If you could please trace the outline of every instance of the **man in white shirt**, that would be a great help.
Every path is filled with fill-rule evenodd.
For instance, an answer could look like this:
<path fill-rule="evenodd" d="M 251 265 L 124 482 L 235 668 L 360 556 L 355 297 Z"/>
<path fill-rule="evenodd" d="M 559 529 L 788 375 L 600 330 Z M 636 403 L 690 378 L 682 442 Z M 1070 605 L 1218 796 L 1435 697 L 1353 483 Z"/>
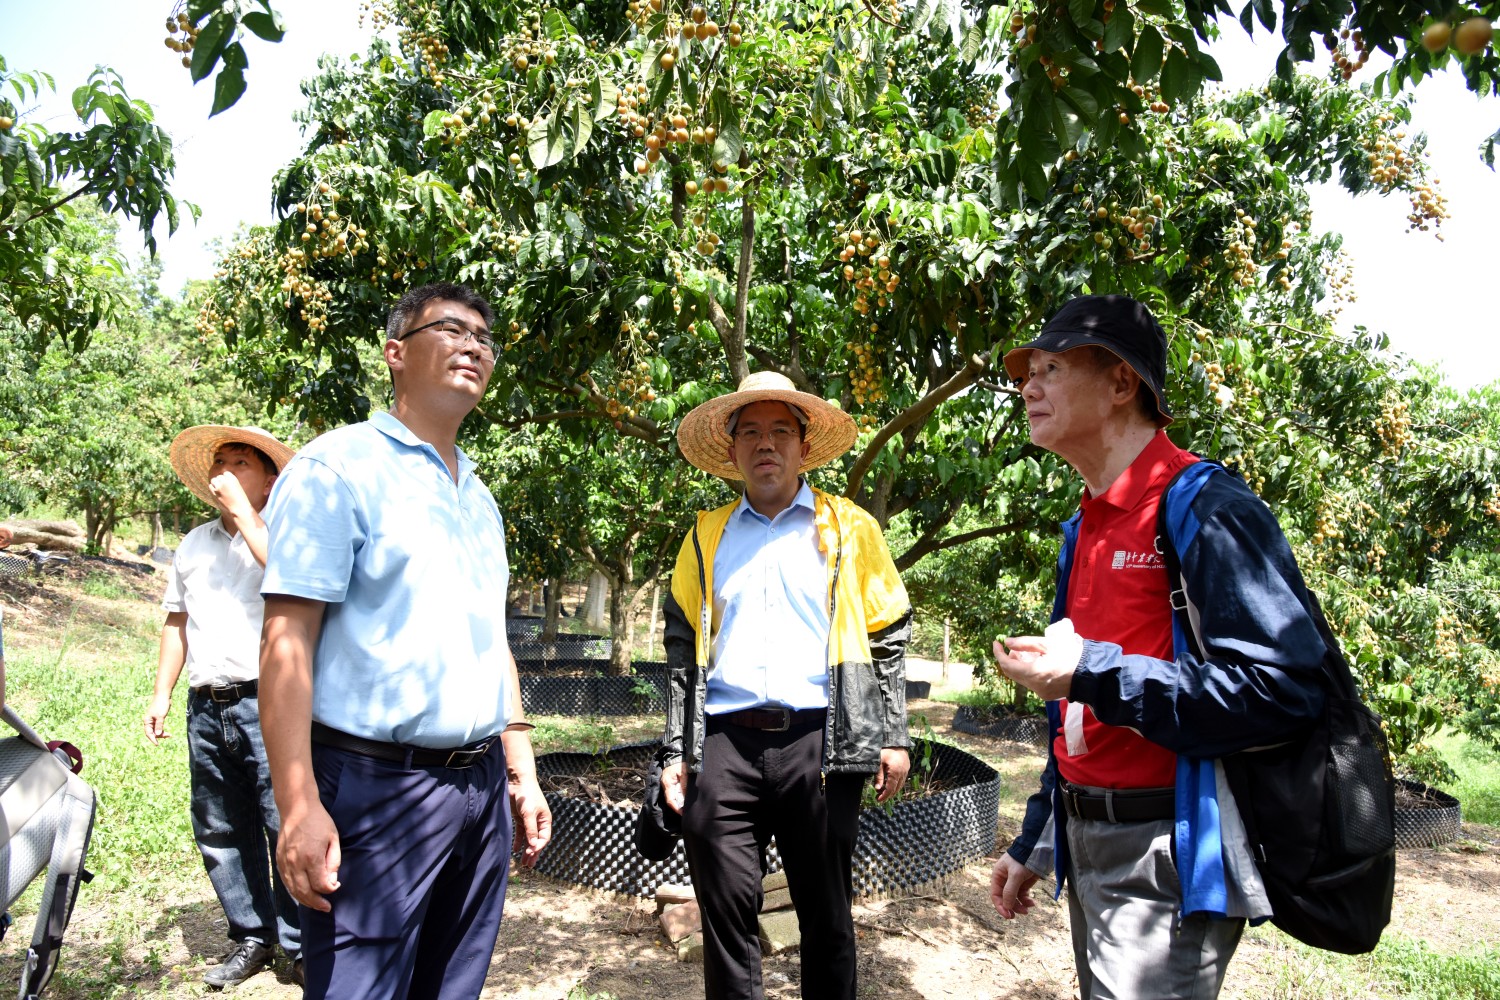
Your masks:
<path fill-rule="evenodd" d="M 293 451 L 259 429 L 206 425 L 184 430 L 172 443 L 170 460 L 185 486 L 220 512 L 219 517 L 188 532 L 175 554 L 163 605 L 168 614 L 162 632 L 154 693 L 144 716 L 145 736 L 154 746 L 168 737 L 167 719 L 176 682 L 186 665 L 190 692 L 186 726 L 191 774 L 191 808 L 195 838 L 227 920 L 234 949 L 204 976 L 204 983 L 215 989 L 238 984 L 269 965 L 277 940 L 293 963 L 292 976 L 301 980 L 300 937 L 297 909 L 273 864 L 279 824 L 260 727 L 257 693 L 263 602 L 260 592 L 269 532 L 259 513 Z"/>

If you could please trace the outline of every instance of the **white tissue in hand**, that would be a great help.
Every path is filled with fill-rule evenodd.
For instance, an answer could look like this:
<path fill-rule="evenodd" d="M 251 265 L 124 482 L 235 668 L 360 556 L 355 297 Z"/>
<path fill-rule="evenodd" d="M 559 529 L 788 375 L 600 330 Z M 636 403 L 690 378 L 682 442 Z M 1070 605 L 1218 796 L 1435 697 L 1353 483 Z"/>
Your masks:
<path fill-rule="evenodd" d="M 1046 651 L 1040 659 L 1040 665 L 1059 672 L 1075 670 L 1081 660 L 1083 651 L 1083 640 L 1074 630 L 1073 624 L 1069 618 L 1063 618 L 1051 624 L 1045 629 Z"/>

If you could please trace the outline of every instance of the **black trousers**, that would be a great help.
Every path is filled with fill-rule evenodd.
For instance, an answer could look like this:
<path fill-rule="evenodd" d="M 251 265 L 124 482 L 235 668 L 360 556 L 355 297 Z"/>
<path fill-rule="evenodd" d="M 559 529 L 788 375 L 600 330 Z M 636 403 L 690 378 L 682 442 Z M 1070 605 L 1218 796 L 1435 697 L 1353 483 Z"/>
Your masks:
<path fill-rule="evenodd" d="M 851 911 L 851 867 L 864 775 L 828 775 L 825 787 L 820 770 L 823 746 L 822 716 L 778 733 L 723 724 L 707 717 L 702 772 L 691 777 L 684 809 L 684 842 L 703 922 L 707 1000 L 759 1000 L 764 996 L 757 919 L 762 900 L 762 856 L 774 834 L 799 922 L 802 944 L 801 996 L 810 1000 L 854 1000 L 856 992 L 856 946 Z"/>

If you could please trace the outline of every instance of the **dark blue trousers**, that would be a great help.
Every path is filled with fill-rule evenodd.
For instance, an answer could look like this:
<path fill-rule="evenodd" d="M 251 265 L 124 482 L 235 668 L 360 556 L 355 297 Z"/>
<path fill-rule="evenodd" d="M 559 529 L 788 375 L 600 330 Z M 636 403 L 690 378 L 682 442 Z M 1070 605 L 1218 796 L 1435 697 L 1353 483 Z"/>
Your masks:
<path fill-rule="evenodd" d="M 406 767 L 314 743 L 313 762 L 321 800 L 339 832 L 341 848 L 340 888 L 330 896 L 330 914 L 301 907 L 307 999 L 342 998 L 353 1000 L 472 1000 L 480 995 L 497 938 L 509 870 L 512 831 L 504 756 L 498 746 L 471 768 Z"/>

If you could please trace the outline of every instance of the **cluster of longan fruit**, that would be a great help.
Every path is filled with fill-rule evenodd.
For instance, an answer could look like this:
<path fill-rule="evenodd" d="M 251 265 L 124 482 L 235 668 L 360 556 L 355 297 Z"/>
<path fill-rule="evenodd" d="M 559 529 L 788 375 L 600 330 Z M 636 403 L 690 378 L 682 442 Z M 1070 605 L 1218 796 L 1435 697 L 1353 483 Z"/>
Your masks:
<path fill-rule="evenodd" d="M 362 28 L 366 13 L 370 15 L 374 28 L 378 31 L 391 24 L 403 24 L 399 34 L 399 45 L 407 52 L 421 54 L 420 73 L 440 87 L 444 82 L 442 68 L 447 62 L 451 53 L 442 36 L 441 16 L 436 4 L 427 0 L 370 0 L 360 6 L 359 23 Z"/>
<path fill-rule="evenodd" d="M 310 255 L 316 257 L 329 257 L 344 253 L 360 253 L 368 248 L 367 231 L 356 226 L 338 212 L 337 203 L 344 197 L 327 181 L 319 181 L 314 189 L 316 196 L 326 200 L 326 206 L 316 201 L 299 202 L 294 207 L 294 213 L 303 217 L 303 231 L 299 238 Z"/>
<path fill-rule="evenodd" d="M 1138 206 L 1121 210 L 1117 202 L 1092 209 L 1092 217 L 1099 222 L 1109 222 L 1122 226 L 1135 242 L 1136 249 L 1142 253 L 1151 249 L 1151 234 L 1159 219 L 1155 212 L 1162 209 L 1165 200 L 1159 195 L 1152 195 L 1150 207 Z M 1093 238 L 1096 244 L 1107 250 L 1114 245 L 1114 237 L 1102 230 L 1094 231 Z"/>
<path fill-rule="evenodd" d="M 534 60 L 539 60 L 546 65 L 552 65 L 556 62 L 557 52 L 548 39 L 544 41 L 541 20 L 539 14 L 533 14 L 517 38 L 509 40 L 503 57 L 510 61 L 513 68 L 520 75 L 528 71 Z"/>
<path fill-rule="evenodd" d="M 638 406 L 652 403 L 656 398 L 649 363 L 643 360 L 637 362 L 634 366 L 625 368 L 612 388 L 613 392 L 605 401 L 605 411 L 613 419 L 635 416 Z"/>
<path fill-rule="evenodd" d="M 965 113 L 967 123 L 971 129 L 975 129 L 994 124 L 999 114 L 999 107 L 992 98 L 988 104 L 981 104 L 977 102 L 971 103 Z"/>
<path fill-rule="evenodd" d="M 1386 455 L 1394 455 L 1408 447 L 1415 441 L 1411 429 L 1412 423 L 1409 405 L 1405 399 L 1392 393 L 1381 400 L 1380 417 L 1376 428 L 1376 432 L 1381 444 L 1382 453 Z"/>
<path fill-rule="evenodd" d="M 191 53 L 201 30 L 191 20 L 186 12 L 181 12 L 167 18 L 165 23 L 168 34 L 164 42 L 168 49 L 181 54 L 181 62 L 184 68 L 190 68 L 192 61 Z"/>
<path fill-rule="evenodd" d="M 851 342 L 845 345 L 854 358 L 854 363 L 849 372 L 852 396 L 856 404 L 862 406 L 869 402 L 878 402 L 884 399 L 886 395 L 883 378 L 878 355 L 873 345 L 859 342 Z M 869 323 L 869 330 L 872 335 L 878 332 L 879 326 L 875 323 Z"/>
<path fill-rule="evenodd" d="M 1258 274 L 1258 267 L 1255 257 L 1258 238 L 1256 233 L 1257 221 L 1238 206 L 1235 210 L 1236 219 L 1225 228 L 1229 243 L 1224 255 L 1230 269 L 1231 279 L 1242 288 L 1254 287 Z"/>
<path fill-rule="evenodd" d="M 641 138 L 646 151 L 636 160 L 635 169 L 641 175 L 649 173 L 652 167 L 673 144 L 711 144 L 718 136 L 717 128 L 711 124 L 705 126 L 693 125 L 690 117 L 692 109 L 684 106 L 669 114 L 641 116 L 630 109 L 626 122 L 631 134 Z"/>
<path fill-rule="evenodd" d="M 508 333 L 508 337 L 502 336 L 495 336 L 496 343 L 501 343 L 504 350 L 509 351 L 525 337 L 530 333 L 529 328 L 517 320 L 511 319 L 508 324 L 505 332 Z"/>
<path fill-rule="evenodd" d="M 838 255 L 843 264 L 841 274 L 845 281 L 852 283 L 857 292 L 853 309 L 862 316 L 868 314 L 872 307 L 870 296 L 874 296 L 874 308 L 884 308 L 888 303 L 887 295 L 894 293 L 899 285 L 899 278 L 890 270 L 893 262 L 888 252 L 881 252 L 882 241 L 878 233 L 852 228 L 841 235 L 844 245 Z M 866 260 L 859 264 L 860 257 Z"/>
<path fill-rule="evenodd" d="M 1368 61 L 1370 50 L 1360 29 L 1352 29 L 1345 27 L 1336 35 L 1332 33 L 1325 34 L 1323 41 L 1326 49 L 1331 53 L 1334 65 L 1344 81 L 1348 82 L 1356 72 L 1363 68 Z"/>
<path fill-rule="evenodd" d="M 246 238 L 224 254 L 214 275 L 221 291 L 238 296 L 238 290 L 252 287 L 260 283 L 262 274 L 257 262 L 275 253 L 271 237 L 268 233 Z M 201 343 L 207 343 L 209 338 L 226 336 L 236 329 L 237 323 L 233 315 L 235 306 L 222 306 L 210 295 L 200 306 L 194 323 Z"/>
<path fill-rule="evenodd" d="M 1477 56 L 1490 46 L 1493 39 L 1493 24 L 1487 17 L 1477 16 L 1464 20 L 1455 31 L 1447 20 L 1436 21 L 1422 33 L 1422 45 L 1433 54 L 1444 52 L 1451 46 L 1464 57 Z"/>

